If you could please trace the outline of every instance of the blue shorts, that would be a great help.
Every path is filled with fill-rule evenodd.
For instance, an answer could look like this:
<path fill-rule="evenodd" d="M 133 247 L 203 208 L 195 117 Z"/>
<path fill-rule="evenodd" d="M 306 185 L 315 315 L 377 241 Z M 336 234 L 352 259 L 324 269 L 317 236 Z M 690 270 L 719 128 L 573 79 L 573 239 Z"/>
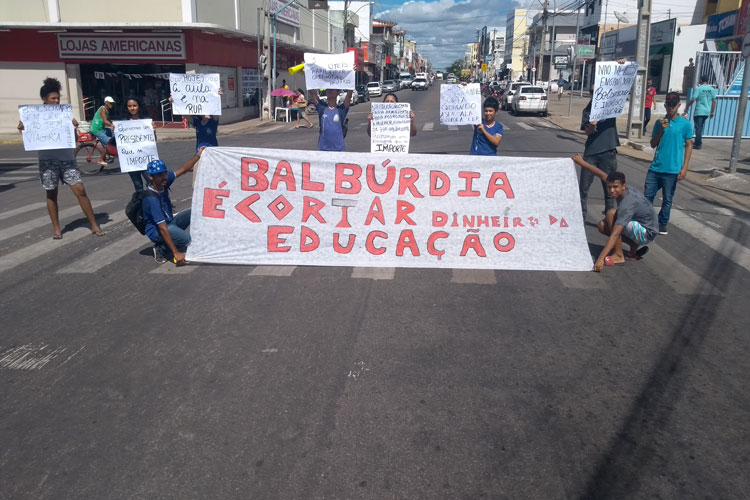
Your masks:
<path fill-rule="evenodd" d="M 644 245 L 652 241 L 652 239 L 649 239 L 646 228 L 642 226 L 639 222 L 635 221 L 631 221 L 623 228 L 622 235 L 639 245 Z"/>
<path fill-rule="evenodd" d="M 91 132 L 93 135 L 97 137 L 102 144 L 105 148 L 108 144 L 111 138 L 111 136 L 107 134 L 106 129 L 98 132 Z"/>

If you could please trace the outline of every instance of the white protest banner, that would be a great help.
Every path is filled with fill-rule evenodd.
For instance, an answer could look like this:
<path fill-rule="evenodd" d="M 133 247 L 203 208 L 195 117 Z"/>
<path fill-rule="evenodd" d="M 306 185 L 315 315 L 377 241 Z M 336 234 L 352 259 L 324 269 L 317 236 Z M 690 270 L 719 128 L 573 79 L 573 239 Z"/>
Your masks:
<path fill-rule="evenodd" d="M 304 53 L 306 89 L 355 89 L 354 52 L 346 52 L 339 54 L 328 54 Z"/>
<path fill-rule="evenodd" d="M 186 259 L 196 262 L 236 264 L 392 267 L 421 267 L 588 271 L 592 269 L 592 260 L 585 235 L 575 168 L 569 157 L 560 159 L 408 154 L 386 159 L 383 154 L 281 150 L 219 147 L 206 149 L 201 157 L 193 193 L 190 243 Z"/>
<path fill-rule="evenodd" d="M 114 121 L 116 141 L 121 172 L 128 172 L 145 170 L 149 161 L 159 159 L 157 151 L 156 140 L 151 118 L 150 119 L 136 120 Z"/>
<path fill-rule="evenodd" d="M 371 153 L 408 153 L 409 148 L 411 124 L 409 103 L 372 103 L 371 146 Z"/>
<path fill-rule="evenodd" d="M 170 91 L 173 102 L 173 113 L 180 115 L 221 115 L 221 96 L 219 95 L 220 77 L 219 73 L 201 74 L 180 74 L 170 73 L 169 77 L 170 83 Z"/>
<path fill-rule="evenodd" d="M 61 149 L 71 149 L 76 147 L 75 129 L 72 122 L 73 118 L 72 105 L 20 105 L 19 110 L 19 115 L 24 127 L 22 138 L 25 151 L 31 151 Z"/>
<path fill-rule="evenodd" d="M 637 72 L 638 64 L 634 62 L 621 64 L 614 62 L 597 62 L 595 72 L 595 83 L 591 111 L 589 117 L 590 122 L 619 117 L 622 113 L 627 99 L 631 91 Z"/>
<path fill-rule="evenodd" d="M 482 119 L 482 106 L 480 85 L 476 83 L 464 85 L 456 84 L 441 85 L 440 90 L 440 123 L 444 125 L 475 125 L 481 123 Z"/>

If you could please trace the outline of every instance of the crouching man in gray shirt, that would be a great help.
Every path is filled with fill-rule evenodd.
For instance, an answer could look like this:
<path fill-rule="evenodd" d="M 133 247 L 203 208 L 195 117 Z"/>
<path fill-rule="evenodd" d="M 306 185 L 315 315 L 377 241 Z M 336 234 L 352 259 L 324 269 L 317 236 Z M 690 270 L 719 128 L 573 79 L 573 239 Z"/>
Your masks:
<path fill-rule="evenodd" d="M 617 208 L 608 209 L 604 219 L 598 222 L 598 229 L 601 233 L 609 236 L 607 242 L 595 263 L 594 271 L 599 272 L 606 266 L 612 266 L 623 263 L 627 260 L 637 260 L 643 257 L 648 250 L 646 244 L 654 240 L 658 232 L 658 222 L 653 206 L 638 190 L 626 185 L 624 173 L 615 171 L 608 174 L 595 166 L 585 161 L 581 155 L 573 155 L 573 161 L 606 183 L 611 197 L 617 204 Z M 630 251 L 625 255 L 622 248 L 623 239 L 630 247 Z"/>

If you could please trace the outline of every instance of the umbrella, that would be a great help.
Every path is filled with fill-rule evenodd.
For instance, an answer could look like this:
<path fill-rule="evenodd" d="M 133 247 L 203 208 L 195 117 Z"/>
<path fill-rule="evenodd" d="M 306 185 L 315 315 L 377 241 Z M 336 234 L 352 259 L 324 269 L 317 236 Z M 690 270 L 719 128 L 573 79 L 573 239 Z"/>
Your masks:
<path fill-rule="evenodd" d="M 291 97 L 296 95 L 296 93 L 288 89 L 283 88 L 280 88 L 273 90 L 270 95 L 273 97 Z"/>

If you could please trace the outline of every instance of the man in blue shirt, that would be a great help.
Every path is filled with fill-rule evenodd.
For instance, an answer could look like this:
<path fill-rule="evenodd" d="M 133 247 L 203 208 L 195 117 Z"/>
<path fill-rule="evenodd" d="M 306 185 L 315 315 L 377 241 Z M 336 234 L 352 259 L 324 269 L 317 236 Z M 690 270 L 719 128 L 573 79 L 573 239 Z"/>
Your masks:
<path fill-rule="evenodd" d="M 191 209 L 180 212 L 177 216 L 173 216 L 173 207 L 169 194 L 169 187 L 179 177 L 192 169 L 199 159 L 204 148 L 201 148 L 195 155 L 176 171 L 168 171 L 164 162 L 160 160 L 153 160 L 148 163 L 147 171 L 150 182 L 148 189 L 144 191 L 142 206 L 143 217 L 145 225 L 145 233 L 154 244 L 154 257 L 159 262 L 164 262 L 166 258 L 171 258 L 175 264 L 180 265 L 185 263 L 185 252 L 191 239 L 189 234 L 186 230 L 190 224 Z"/>
<path fill-rule="evenodd" d="M 702 147 L 702 136 L 705 123 L 708 118 L 713 118 L 716 106 L 717 90 L 708 84 L 708 76 L 704 74 L 701 78 L 701 85 L 695 90 L 695 95 L 687 104 L 682 117 L 686 117 L 692 104 L 696 103 L 693 119 L 695 126 L 695 141 L 693 149 L 700 150 Z"/>
<path fill-rule="evenodd" d="M 317 92 L 313 92 L 313 98 L 319 118 L 319 125 L 320 129 L 319 134 L 318 149 L 321 151 L 345 151 L 344 137 L 344 133 L 343 129 L 350 105 L 352 95 L 352 91 L 348 89 L 343 104 L 337 107 L 338 89 L 326 89 L 326 95 L 327 103 L 321 102 Z"/>
<path fill-rule="evenodd" d="M 669 220 L 673 197 L 678 181 L 683 180 L 686 176 L 693 147 L 692 146 L 693 129 L 691 123 L 683 117 L 679 116 L 680 96 L 676 93 L 672 92 L 667 94 L 665 102 L 666 116 L 657 122 L 653 128 L 650 144 L 656 151 L 645 180 L 644 195 L 652 204 L 657 192 L 661 189 L 663 199 L 661 209 L 658 215 L 659 234 L 664 235 L 668 234 L 667 224 Z"/>
<path fill-rule="evenodd" d="M 499 101 L 494 97 L 488 97 L 483 104 L 483 122 L 474 126 L 474 132 L 471 146 L 470 155 L 496 156 L 497 152 L 497 148 L 502 139 L 503 131 L 503 126 L 499 123 L 495 122 L 495 118 L 499 105 Z"/>

